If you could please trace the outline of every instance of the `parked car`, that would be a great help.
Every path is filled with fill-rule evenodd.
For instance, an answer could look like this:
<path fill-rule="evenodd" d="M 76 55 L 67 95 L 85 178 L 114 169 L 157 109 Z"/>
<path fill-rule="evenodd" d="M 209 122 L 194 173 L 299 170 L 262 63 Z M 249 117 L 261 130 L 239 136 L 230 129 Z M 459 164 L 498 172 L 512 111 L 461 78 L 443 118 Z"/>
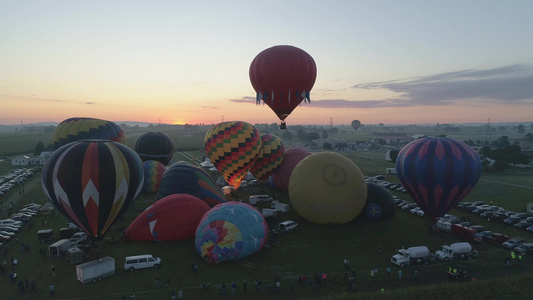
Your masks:
<path fill-rule="evenodd" d="M 482 240 L 486 240 L 486 238 L 492 236 L 493 234 L 493 232 L 491 231 L 486 230 L 484 231 L 479 232 L 479 234 L 482 238 Z"/>
<path fill-rule="evenodd" d="M 513 225 L 515 228 L 520 229 L 524 229 L 532 225 L 533 225 L 533 224 L 524 220 L 521 221 Z"/>
<path fill-rule="evenodd" d="M 412 208 L 409 212 L 412 214 L 417 214 L 418 211 L 421 211 L 421 208 L 417 206 L 417 207 Z"/>
<path fill-rule="evenodd" d="M 470 228 L 475 230 L 478 234 L 479 233 L 485 230 L 485 227 L 481 225 L 471 225 Z"/>
<path fill-rule="evenodd" d="M 401 210 L 405 211 L 409 211 L 414 208 L 418 206 L 416 203 L 409 203 L 405 204 L 405 205 L 401 207 Z"/>
<path fill-rule="evenodd" d="M 502 244 L 503 247 L 509 249 L 513 249 L 516 247 L 520 246 L 524 241 L 520 239 L 516 238 L 512 238 L 503 243 Z"/>
<path fill-rule="evenodd" d="M 533 232 L 533 225 L 528 227 L 527 226 L 526 231 L 531 232 Z"/>
<path fill-rule="evenodd" d="M 492 235 L 484 238 L 487 242 L 498 244 L 502 244 L 502 243 L 507 241 L 509 238 L 507 235 L 499 233 L 493 233 Z"/>
<path fill-rule="evenodd" d="M 514 251 L 519 253 L 523 255 L 525 255 L 533 253 L 533 243 L 522 243 L 521 245 L 514 248 Z"/>
<path fill-rule="evenodd" d="M 513 216 L 506 218 L 504 221 L 504 223 L 509 225 L 513 225 L 521 221 L 521 218 L 514 216 Z"/>

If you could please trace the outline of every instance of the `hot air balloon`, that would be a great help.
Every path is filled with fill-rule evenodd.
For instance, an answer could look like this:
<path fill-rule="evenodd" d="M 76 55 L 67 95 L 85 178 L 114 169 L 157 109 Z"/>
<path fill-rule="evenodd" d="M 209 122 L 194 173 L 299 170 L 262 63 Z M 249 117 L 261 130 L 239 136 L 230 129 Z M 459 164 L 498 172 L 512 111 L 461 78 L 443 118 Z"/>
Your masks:
<path fill-rule="evenodd" d="M 161 182 L 155 199 L 161 199 L 172 194 L 190 194 L 200 199 L 210 206 L 214 206 L 218 204 L 226 202 L 226 198 L 221 190 L 216 183 L 208 173 L 200 167 L 192 165 L 186 162 L 177 162 L 172 165 L 166 170 L 161 179 Z"/>
<path fill-rule="evenodd" d="M 295 147 L 287 150 L 285 152 L 282 162 L 278 168 L 278 169 L 273 172 L 272 176 L 273 183 L 276 188 L 283 191 L 287 191 L 289 186 L 289 181 L 293 170 L 299 162 L 307 156 L 311 154 L 307 149 Z"/>
<path fill-rule="evenodd" d="M 248 123 L 240 121 L 231 121 L 229 122 L 223 122 L 213 126 L 206 134 L 205 139 L 205 149 L 208 156 L 217 169 L 226 180 L 226 182 L 237 190 L 241 182 L 252 167 L 258 156 L 262 146 L 259 132 L 255 127 Z"/>
<path fill-rule="evenodd" d="M 172 139 L 167 135 L 163 133 L 159 132 L 147 132 L 138 137 L 135 146 L 135 150 L 139 155 L 143 161 L 151 160 L 155 160 L 160 162 L 166 166 L 171 160 L 173 156 L 174 148 L 174 144 Z"/>
<path fill-rule="evenodd" d="M 396 160 L 396 173 L 403 186 L 431 221 L 435 222 L 437 217 L 441 217 L 454 207 L 469 193 L 479 180 L 481 172 L 481 163 L 478 155 L 472 148 L 462 142 L 448 138 L 424 138 L 413 141 L 401 149 Z"/>
<path fill-rule="evenodd" d="M 166 241 L 194 239 L 197 227 L 202 217 L 210 208 L 205 202 L 196 197 L 186 194 L 173 194 L 157 201 L 135 218 L 125 231 L 125 239 L 135 241 Z"/>
<path fill-rule="evenodd" d="M 254 164 L 250 171 L 258 181 L 262 182 L 266 182 L 268 178 L 278 167 L 281 164 L 285 150 L 284 146 L 280 138 L 274 135 L 270 134 L 261 134 L 262 147 L 257 159 Z"/>
<path fill-rule="evenodd" d="M 364 208 L 364 212 L 367 218 L 372 220 L 389 219 L 394 217 L 396 209 L 396 203 L 395 205 L 394 197 L 389 190 L 388 190 L 383 186 L 373 183 L 369 182 L 367 185 L 367 197 L 366 204 Z"/>
<path fill-rule="evenodd" d="M 53 140 L 55 149 L 72 142 L 84 139 L 99 139 L 110 140 L 124 144 L 125 144 L 125 136 L 122 130 L 119 126 L 112 122 L 95 118 L 79 117 L 74 117 L 62 121 L 54 131 Z"/>
<path fill-rule="evenodd" d="M 315 61 L 308 53 L 294 46 L 283 45 L 279 45 L 267 49 L 261 52 L 255 57 L 250 66 L 249 73 L 250 80 L 253 87 L 257 94 L 256 101 L 259 104 L 261 100 L 271 108 L 282 122 L 281 129 L 285 128 L 285 120 L 296 107 L 303 101 L 310 102 L 310 91 L 315 83 L 317 72 Z"/>
<path fill-rule="evenodd" d="M 261 250 L 266 242 L 268 234 L 268 227 L 261 213 L 251 205 L 245 203 L 235 202 L 227 202 L 214 207 L 202 217 L 196 231 L 195 245 L 198 253 L 210 263 L 219 263 L 225 261 L 237 260 L 248 256 Z"/>
<path fill-rule="evenodd" d="M 154 193 L 158 191 L 162 176 L 166 169 L 164 165 L 158 161 L 153 160 L 143 161 L 144 177 L 144 182 L 142 190 L 143 193 Z"/>
<path fill-rule="evenodd" d="M 44 191 L 51 203 L 68 219 L 96 240 L 101 239 L 105 233 L 124 212 L 138 195 L 142 189 L 144 176 L 142 162 L 136 153 L 125 145 L 107 140 L 81 140 L 61 147 L 54 152 L 46 162 L 43 168 L 41 179 Z"/>
<path fill-rule="evenodd" d="M 357 130 L 361 125 L 361 122 L 358 120 L 354 120 L 351 122 L 351 126 L 355 129 L 353 130 Z"/>
<path fill-rule="evenodd" d="M 313 153 L 300 161 L 293 171 L 290 179 L 289 188 L 290 200 L 296 212 L 308 221 L 318 224 L 343 224 L 351 221 L 361 213 L 365 205 L 367 196 L 367 185 L 362 173 L 359 168 L 354 162 L 342 155 L 332 152 Z"/>

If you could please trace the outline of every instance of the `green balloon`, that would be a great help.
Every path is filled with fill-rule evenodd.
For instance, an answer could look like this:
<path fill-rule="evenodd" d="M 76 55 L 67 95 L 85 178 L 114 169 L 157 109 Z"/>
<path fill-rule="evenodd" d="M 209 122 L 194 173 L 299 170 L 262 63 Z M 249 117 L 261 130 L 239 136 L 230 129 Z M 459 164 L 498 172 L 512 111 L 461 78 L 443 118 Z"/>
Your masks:
<path fill-rule="evenodd" d="M 294 208 L 302 217 L 311 222 L 319 224 L 340 224 L 350 222 L 359 215 L 365 206 L 367 195 L 367 186 L 363 175 L 359 168 L 354 162 L 342 155 L 331 152 L 322 152 L 310 155 L 300 161 L 294 169 L 289 182 L 289 192 L 290 200 Z"/>

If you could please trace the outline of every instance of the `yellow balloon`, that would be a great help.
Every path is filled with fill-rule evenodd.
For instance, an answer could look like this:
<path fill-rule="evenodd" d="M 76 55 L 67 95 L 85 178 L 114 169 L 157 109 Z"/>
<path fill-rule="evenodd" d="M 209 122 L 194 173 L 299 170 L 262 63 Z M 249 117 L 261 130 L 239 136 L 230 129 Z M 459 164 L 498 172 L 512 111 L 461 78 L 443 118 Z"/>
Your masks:
<path fill-rule="evenodd" d="M 322 152 L 310 155 L 300 161 L 294 169 L 289 182 L 289 192 L 290 200 L 294 208 L 302 217 L 311 222 L 319 224 L 340 224 L 350 222 L 358 216 L 365 206 L 367 195 L 367 185 L 363 175 L 359 168 L 354 162 L 342 155 L 331 152 Z"/>

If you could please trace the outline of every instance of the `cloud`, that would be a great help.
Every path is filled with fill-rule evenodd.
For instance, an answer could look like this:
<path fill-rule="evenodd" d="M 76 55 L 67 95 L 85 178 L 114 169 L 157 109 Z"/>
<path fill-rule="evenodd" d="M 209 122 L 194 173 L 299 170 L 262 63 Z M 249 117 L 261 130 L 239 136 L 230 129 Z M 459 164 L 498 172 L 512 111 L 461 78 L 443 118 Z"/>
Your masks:
<path fill-rule="evenodd" d="M 213 106 L 199 106 L 203 109 L 219 109 L 219 107 Z"/>
<path fill-rule="evenodd" d="M 480 70 L 473 69 L 437 74 L 407 79 L 359 84 L 351 87 L 355 89 L 386 89 L 398 93 L 407 101 L 413 105 L 452 105 L 458 101 L 467 99 L 483 102 L 500 102 L 508 104 L 522 104 L 533 100 L 533 68 L 529 65 L 511 65 L 498 68 Z"/>
<path fill-rule="evenodd" d="M 86 102 L 87 105 L 97 104 L 95 102 Z"/>

